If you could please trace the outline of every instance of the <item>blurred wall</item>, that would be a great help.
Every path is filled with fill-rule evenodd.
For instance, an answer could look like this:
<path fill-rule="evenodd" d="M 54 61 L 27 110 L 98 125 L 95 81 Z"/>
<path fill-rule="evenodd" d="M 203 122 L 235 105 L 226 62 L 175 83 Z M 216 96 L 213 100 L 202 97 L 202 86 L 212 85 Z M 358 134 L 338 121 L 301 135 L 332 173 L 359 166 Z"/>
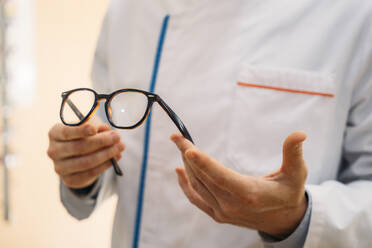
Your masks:
<path fill-rule="evenodd" d="M 60 93 L 64 90 L 82 86 L 90 86 L 89 73 L 95 45 L 101 22 L 109 0 L 34 0 L 36 5 L 35 22 L 37 82 L 36 93 L 33 103 L 29 106 L 16 109 L 12 112 L 12 128 L 13 132 L 11 137 L 13 149 L 18 157 L 16 167 L 10 170 L 10 194 L 11 222 L 7 223 L 0 219 L 0 247 L 33 248 L 98 247 L 102 248 L 110 246 L 114 204 L 116 199 L 112 199 L 101 207 L 90 219 L 79 222 L 70 217 L 61 204 L 59 199 L 58 186 L 59 182 L 52 165 L 46 154 L 48 143 L 48 130 L 54 123 L 59 122 Z"/>

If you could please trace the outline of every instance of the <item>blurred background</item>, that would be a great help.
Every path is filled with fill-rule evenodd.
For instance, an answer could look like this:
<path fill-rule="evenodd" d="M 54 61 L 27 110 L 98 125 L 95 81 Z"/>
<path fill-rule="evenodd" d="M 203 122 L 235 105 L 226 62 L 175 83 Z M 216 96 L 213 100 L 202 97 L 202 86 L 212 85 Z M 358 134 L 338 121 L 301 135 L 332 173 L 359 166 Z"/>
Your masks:
<path fill-rule="evenodd" d="M 0 199 L 0 248 L 87 247 L 98 247 L 102 248 L 110 246 L 113 211 L 116 199 L 112 198 L 107 202 L 88 220 L 78 221 L 69 216 L 59 200 L 59 180 L 54 171 L 53 166 L 46 154 L 48 143 L 48 131 L 53 124 L 59 121 L 59 108 L 62 91 L 78 87 L 89 87 L 91 83 L 89 75 L 96 42 L 102 19 L 109 0 L 0 0 L 4 10 L 1 16 L 3 29 L 0 37 L 2 41 L 0 54 L 1 66 L 1 128 Z"/>

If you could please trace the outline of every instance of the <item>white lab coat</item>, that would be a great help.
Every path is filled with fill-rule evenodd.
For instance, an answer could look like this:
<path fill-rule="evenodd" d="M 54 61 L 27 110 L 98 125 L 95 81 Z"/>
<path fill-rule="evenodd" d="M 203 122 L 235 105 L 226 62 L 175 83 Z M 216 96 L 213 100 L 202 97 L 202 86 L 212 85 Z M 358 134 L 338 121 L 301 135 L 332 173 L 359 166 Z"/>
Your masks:
<path fill-rule="evenodd" d="M 311 220 L 305 248 L 326 247 L 372 247 L 372 147 L 372 1 L 324 0 L 281 1 L 267 0 L 203 0 L 199 1 L 133 0 L 113 0 L 104 22 L 97 49 L 93 70 L 94 88 L 101 93 L 108 93 L 121 88 L 149 89 L 157 45 L 164 16 L 170 13 L 155 90 L 182 119 L 198 147 L 227 166 L 239 172 L 255 176 L 265 175 L 281 167 L 282 143 L 288 134 L 296 130 L 303 130 L 309 135 L 304 145 L 304 154 L 308 167 L 307 189 L 313 200 Z M 152 115 L 146 181 L 140 240 L 140 248 L 176 247 L 181 248 L 238 248 L 261 247 L 262 243 L 256 231 L 225 224 L 218 224 L 194 206 L 189 203 L 178 185 L 174 168 L 183 164 L 179 152 L 168 137 L 177 130 L 167 115 L 155 104 Z M 124 172 L 124 177 L 116 177 L 111 169 L 102 179 L 96 207 L 114 192 L 119 196 L 113 232 L 113 247 L 131 247 L 135 218 L 140 171 L 143 154 L 145 129 L 144 125 L 134 130 L 119 131 L 127 147 L 119 164 Z M 252 84 L 242 87 L 238 82 Z"/>

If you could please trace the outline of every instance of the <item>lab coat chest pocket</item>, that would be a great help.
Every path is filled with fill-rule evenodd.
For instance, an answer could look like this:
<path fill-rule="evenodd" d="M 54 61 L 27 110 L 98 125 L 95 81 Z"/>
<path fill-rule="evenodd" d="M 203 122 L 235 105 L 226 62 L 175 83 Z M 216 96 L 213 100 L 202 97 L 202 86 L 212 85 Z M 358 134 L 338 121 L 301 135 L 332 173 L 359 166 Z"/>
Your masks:
<path fill-rule="evenodd" d="M 230 167 L 242 173 L 254 176 L 263 176 L 280 168 L 282 159 L 282 144 L 288 135 L 297 130 L 303 130 L 307 133 L 308 137 L 304 144 L 304 157 L 310 170 L 320 170 L 324 156 L 324 149 L 327 144 L 329 131 L 335 118 L 336 86 L 335 82 L 330 75 L 291 69 L 261 67 L 246 65 L 242 67 L 234 86 L 234 95 L 231 113 L 231 121 L 228 130 L 227 155 Z"/>

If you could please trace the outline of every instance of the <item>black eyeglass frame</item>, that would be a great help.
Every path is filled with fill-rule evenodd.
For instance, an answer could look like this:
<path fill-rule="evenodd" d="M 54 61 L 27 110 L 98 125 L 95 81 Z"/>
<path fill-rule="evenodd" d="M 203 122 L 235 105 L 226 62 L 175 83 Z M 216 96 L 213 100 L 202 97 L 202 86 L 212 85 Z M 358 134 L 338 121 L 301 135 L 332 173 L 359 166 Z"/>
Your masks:
<path fill-rule="evenodd" d="M 183 136 L 190 141 L 194 143 L 187 129 L 182 121 L 172 109 L 161 99 L 159 95 L 142 90 L 129 88 L 116 90 L 110 94 L 99 94 L 92 89 L 88 88 L 79 88 L 71 90 L 62 93 L 62 102 L 60 110 L 60 116 L 61 120 L 65 125 L 70 126 L 78 126 L 82 124 L 90 118 L 98 108 L 100 100 L 105 99 L 105 112 L 107 119 L 112 126 L 119 129 L 133 129 L 141 125 L 145 121 L 149 114 L 152 106 L 154 102 L 158 103 L 171 119 Z M 126 127 L 118 126 L 113 123 L 109 114 L 110 109 L 110 104 L 115 95 L 119 94 L 124 92 L 136 92 L 144 94 L 148 100 L 147 106 L 143 117 L 135 124 L 131 126 Z M 91 109 L 87 115 L 81 118 L 80 122 L 73 124 L 68 123 L 64 120 L 63 115 L 63 109 L 67 99 L 69 95 L 77 91 L 81 91 L 83 90 L 87 90 L 94 93 L 95 98 L 94 103 Z"/>

